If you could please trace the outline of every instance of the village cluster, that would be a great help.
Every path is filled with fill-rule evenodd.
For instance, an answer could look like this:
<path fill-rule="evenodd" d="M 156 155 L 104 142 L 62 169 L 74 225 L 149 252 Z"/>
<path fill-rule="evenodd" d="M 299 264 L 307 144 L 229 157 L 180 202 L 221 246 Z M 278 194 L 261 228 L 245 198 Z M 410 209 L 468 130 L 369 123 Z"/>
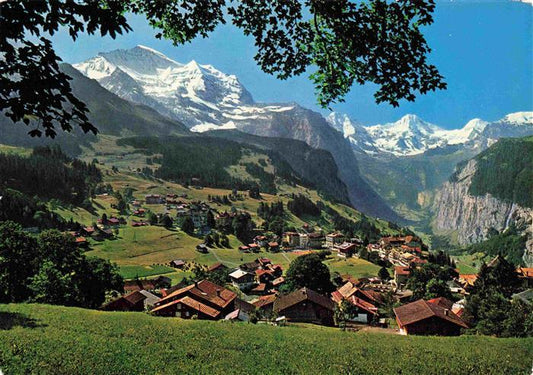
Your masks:
<path fill-rule="evenodd" d="M 230 269 L 220 262 L 206 268 L 207 275 L 219 273 L 218 283 L 214 283 L 210 277 L 188 284 L 180 283 L 172 287 L 170 278 L 163 276 L 152 279 L 126 281 L 124 286 L 125 294 L 105 304 L 102 309 L 112 311 L 148 311 L 155 316 L 218 320 L 261 321 L 277 324 L 296 322 L 312 323 L 331 326 L 339 323 L 336 314 L 346 303 L 350 304 L 352 313 L 345 323 L 354 327 L 369 325 L 387 328 L 389 322 L 380 315 L 380 309 L 391 302 L 397 306 L 393 310 L 399 334 L 458 335 L 467 325 L 461 318 L 464 308 L 465 299 L 454 302 L 442 297 L 426 300 L 422 299 L 407 303 L 414 294 L 406 288 L 411 271 L 428 262 L 428 252 L 420 238 L 413 236 L 382 237 L 378 242 L 365 244 L 360 238 L 346 238 L 339 232 L 325 234 L 305 224 L 299 231 L 285 232 L 281 236 L 257 234 L 251 243 L 238 247 L 241 252 L 257 252 L 261 250 L 295 252 L 302 255 L 317 252 L 326 252 L 342 258 L 354 256 L 363 249 L 374 258 L 386 262 L 395 270 L 392 278 L 386 280 L 376 277 L 355 279 L 349 275 L 340 275 L 339 287 L 330 294 L 322 294 L 304 287 L 287 294 L 280 291 L 285 281 L 284 268 L 264 256 Z M 198 234 L 209 233 L 208 214 L 212 209 L 208 204 L 201 202 L 184 203 L 178 196 L 146 195 L 145 204 L 165 204 L 167 209 L 176 209 L 176 222 L 180 225 L 186 217 L 190 217 Z M 113 235 L 113 227 L 127 224 L 123 218 L 110 217 L 104 222 L 100 219 L 96 227 L 86 227 L 74 234 L 80 246 L 86 242 L 85 236 Z M 453 295 L 466 296 L 478 276 L 474 274 L 461 274 L 447 284 Z M 232 221 L 236 212 L 218 212 L 214 217 L 217 227 L 223 227 Z M 516 270 L 529 288 L 533 285 L 533 269 L 520 268 Z M 178 269 L 191 267 L 188 261 L 181 259 L 170 259 L 169 265 Z M 146 212 L 139 201 L 133 201 L 134 215 L 142 218 Z M 197 246 L 198 252 L 210 252 L 209 246 L 204 243 Z M 132 220 L 132 226 L 150 225 L 146 221 Z"/>

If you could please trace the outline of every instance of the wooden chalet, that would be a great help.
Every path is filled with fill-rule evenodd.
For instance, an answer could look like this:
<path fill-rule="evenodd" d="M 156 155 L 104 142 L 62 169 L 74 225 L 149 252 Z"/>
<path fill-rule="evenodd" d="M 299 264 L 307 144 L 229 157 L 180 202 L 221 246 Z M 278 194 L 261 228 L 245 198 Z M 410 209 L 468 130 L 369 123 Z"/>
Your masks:
<path fill-rule="evenodd" d="M 278 316 L 283 317 L 290 322 L 302 322 L 329 325 L 333 325 L 334 303 L 327 297 L 307 288 L 302 288 L 287 295 L 281 296 L 274 301 L 273 310 Z"/>
<path fill-rule="evenodd" d="M 102 306 L 102 310 L 109 311 L 138 311 L 136 312 L 144 311 L 145 307 L 144 301 L 147 297 L 139 291 L 134 291 L 109 302 Z"/>
<path fill-rule="evenodd" d="M 157 303 L 155 308 L 151 311 L 154 315 L 163 316 L 180 317 L 186 319 L 196 316 L 198 319 L 217 320 L 223 318 L 228 314 L 235 310 L 235 301 L 237 297 L 235 293 L 225 288 L 206 280 L 203 280 L 199 282 L 177 290 L 168 295 Z"/>
<path fill-rule="evenodd" d="M 466 323 L 452 311 L 453 303 L 445 298 L 439 298 L 426 301 L 422 299 L 393 309 L 396 316 L 396 320 L 401 334 L 430 335 L 452 336 L 460 334 L 462 328 L 468 328 Z"/>

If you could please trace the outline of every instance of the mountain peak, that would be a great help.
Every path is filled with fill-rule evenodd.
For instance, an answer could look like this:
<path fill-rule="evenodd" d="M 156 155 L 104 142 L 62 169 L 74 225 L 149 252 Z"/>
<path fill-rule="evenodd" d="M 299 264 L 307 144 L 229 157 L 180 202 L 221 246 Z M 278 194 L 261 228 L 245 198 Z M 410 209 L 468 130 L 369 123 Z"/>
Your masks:
<path fill-rule="evenodd" d="M 193 60 L 185 64 L 174 61 L 158 51 L 142 45 L 129 49 L 119 49 L 108 52 L 104 52 L 82 63 L 73 66 L 87 76 L 96 80 L 107 89 L 123 98 L 142 104 L 148 105 L 168 116 L 181 121 L 191 128 L 200 124 L 208 123 L 218 126 L 227 123 L 228 119 L 223 114 L 230 110 L 236 110 L 241 106 L 252 105 L 254 102 L 252 97 L 235 76 L 226 74 L 209 65 L 200 65 L 197 61 Z M 118 71 L 122 74 L 112 74 Z"/>
<path fill-rule="evenodd" d="M 500 122 L 504 122 L 509 123 L 515 125 L 532 124 L 533 122 L 533 112 L 524 111 L 522 112 L 517 112 L 506 115 L 503 119 L 500 120 Z"/>

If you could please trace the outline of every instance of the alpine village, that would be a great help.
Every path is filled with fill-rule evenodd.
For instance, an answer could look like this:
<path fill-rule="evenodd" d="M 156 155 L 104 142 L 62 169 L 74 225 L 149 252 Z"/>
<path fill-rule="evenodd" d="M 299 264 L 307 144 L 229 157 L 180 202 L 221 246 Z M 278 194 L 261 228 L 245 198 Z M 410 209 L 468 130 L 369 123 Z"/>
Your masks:
<path fill-rule="evenodd" d="M 533 112 L 523 104 L 503 105 L 499 113 L 481 104 L 456 120 L 445 99 L 429 112 L 404 102 L 445 90 L 444 78 L 425 58 L 430 51 L 421 32 L 431 23 L 434 1 L 285 1 L 279 2 L 171 1 L 5 1 L 0 3 L 0 96 L 0 375 L 25 374 L 531 374 L 533 370 Z M 437 17 L 484 9 L 499 20 L 500 7 L 532 20 L 531 3 L 504 2 L 495 4 L 437 4 Z M 348 91 L 366 83 L 377 87 L 370 113 Z M 310 109 L 288 99 L 297 98 L 306 104 L 304 87 L 311 82 L 316 88 L 308 96 L 320 104 Z M 449 96 L 459 95 L 454 76 L 450 75 Z M 406 112 L 423 112 L 442 128 Z M 361 123 L 350 118 L 359 112 L 369 125 Z M 402 111 L 396 122 L 382 120 Z M 312 78 L 293 78 L 309 70 Z M 252 97 L 244 82 L 262 99 Z M 394 110 L 379 112 L 388 102 Z M 133 40 L 159 47 L 131 44 Z M 256 69 L 247 73 L 245 61 Z"/>

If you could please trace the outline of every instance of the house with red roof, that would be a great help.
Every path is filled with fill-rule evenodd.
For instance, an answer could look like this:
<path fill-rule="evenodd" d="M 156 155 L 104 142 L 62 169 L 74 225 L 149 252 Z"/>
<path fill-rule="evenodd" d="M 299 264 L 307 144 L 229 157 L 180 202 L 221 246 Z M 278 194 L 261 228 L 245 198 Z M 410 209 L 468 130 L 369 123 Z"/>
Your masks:
<path fill-rule="evenodd" d="M 410 275 L 410 267 L 396 266 L 394 268 L 394 280 L 397 287 L 399 288 L 407 283 L 408 280 Z"/>
<path fill-rule="evenodd" d="M 223 318 L 235 310 L 235 302 L 237 295 L 233 292 L 206 279 L 196 283 L 177 290 L 171 293 L 159 301 L 151 312 L 153 315 L 179 317 L 189 319 L 195 315 L 198 319 L 217 320 Z"/>
<path fill-rule="evenodd" d="M 430 335 L 437 335 L 446 336 L 459 335 L 462 329 L 468 328 L 468 325 L 458 316 L 452 310 L 453 303 L 445 298 L 438 298 L 426 301 L 421 299 L 393 309 L 396 316 L 396 320 L 401 334 Z"/>
<path fill-rule="evenodd" d="M 268 294 L 270 295 L 265 295 L 258 298 L 253 304 L 261 313 L 263 315 L 267 315 L 271 313 L 272 313 L 273 309 L 274 302 L 277 298 L 276 294 Z"/>
<path fill-rule="evenodd" d="M 139 291 L 134 291 L 125 295 L 115 299 L 107 303 L 102 306 L 102 310 L 109 311 L 137 311 L 139 312 L 144 311 L 145 305 L 144 301 L 148 297 Z"/>

